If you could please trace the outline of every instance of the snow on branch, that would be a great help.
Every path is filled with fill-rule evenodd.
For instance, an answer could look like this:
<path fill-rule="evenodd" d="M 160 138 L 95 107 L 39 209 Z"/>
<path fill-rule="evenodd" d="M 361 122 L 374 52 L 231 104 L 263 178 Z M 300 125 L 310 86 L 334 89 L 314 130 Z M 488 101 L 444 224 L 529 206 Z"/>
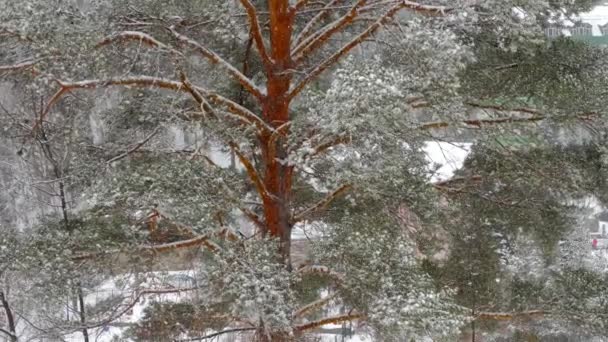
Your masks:
<path fill-rule="evenodd" d="M 347 314 L 328 317 L 303 324 L 295 326 L 293 329 L 300 332 L 313 329 L 320 327 L 324 325 L 332 324 L 336 324 L 344 322 L 351 322 L 357 320 L 363 319 L 366 317 L 362 314 L 355 313 L 353 314 Z"/>
<path fill-rule="evenodd" d="M 291 8 L 292 12 L 295 13 L 299 10 L 307 6 L 310 1 L 311 0 L 298 0 Z"/>
<path fill-rule="evenodd" d="M 311 82 L 317 78 L 323 72 L 333 65 L 354 48 L 359 45 L 365 40 L 376 32 L 383 25 L 393 18 L 393 16 L 403 8 L 405 2 L 400 2 L 392 7 L 372 24 L 365 30 L 329 57 L 312 69 L 291 91 L 288 96 L 289 101 L 296 96 Z"/>
<path fill-rule="evenodd" d="M 71 257 L 75 261 L 79 261 L 88 260 L 115 254 L 126 253 L 130 254 L 134 253 L 151 252 L 155 254 L 158 253 L 164 253 L 186 248 L 202 246 L 213 252 L 217 252 L 222 248 L 211 240 L 212 237 L 217 237 L 233 241 L 239 239 L 238 235 L 228 228 L 223 228 L 211 233 L 195 236 L 193 238 L 169 243 L 150 245 L 146 245 L 131 247 L 127 250 L 117 249 L 91 253 L 81 253 Z"/>
<path fill-rule="evenodd" d="M 34 60 L 27 60 L 18 62 L 14 64 L 6 65 L 0 65 L 0 72 L 5 72 L 16 71 L 30 68 L 32 67 L 41 61 L 41 59 L 36 59 Z"/>
<path fill-rule="evenodd" d="M 106 161 L 107 164 L 110 164 L 126 157 L 130 154 L 136 151 L 144 145 L 153 137 L 159 132 L 161 126 L 157 126 L 150 134 L 131 148 L 130 148 L 125 152 L 121 154 Z"/>
<path fill-rule="evenodd" d="M 306 154 L 305 157 L 313 157 L 323 153 L 333 147 L 343 144 L 349 144 L 352 140 L 351 136 L 344 134 L 342 134 L 333 139 L 315 146 L 310 153 Z"/>
<path fill-rule="evenodd" d="M 484 126 L 488 126 L 512 123 L 532 123 L 550 119 L 550 117 L 543 115 L 534 115 L 536 116 L 522 117 L 503 117 L 487 119 L 474 119 L 457 121 L 453 122 L 441 121 L 425 123 L 417 127 L 419 130 L 426 130 L 442 128 L 457 125 L 463 125 L 463 124 L 472 128 L 481 128 Z M 588 121 L 598 116 L 598 113 L 584 113 L 574 116 L 575 119 L 583 121 Z"/>
<path fill-rule="evenodd" d="M 96 45 L 96 47 L 100 47 L 108 45 L 116 42 L 123 41 L 129 41 L 131 40 L 140 42 L 145 44 L 151 47 L 167 49 L 168 46 L 159 41 L 150 35 L 146 33 L 138 31 L 122 31 L 109 36 L 105 38 Z"/>
<path fill-rule="evenodd" d="M 310 207 L 294 215 L 292 222 L 296 223 L 306 219 L 310 215 L 317 212 L 321 211 L 325 209 L 337 198 L 352 188 L 352 184 L 344 184 L 336 189 L 330 193 L 324 198 Z"/>
<path fill-rule="evenodd" d="M 243 88 L 255 97 L 260 100 L 264 99 L 263 91 L 253 83 L 253 81 L 248 78 L 231 64 L 218 55 L 218 54 L 195 41 L 179 33 L 172 28 L 169 28 L 178 41 L 182 44 L 189 46 L 206 58 L 214 64 L 217 64 L 224 68 L 227 72 L 243 86 Z"/>
<path fill-rule="evenodd" d="M 301 61 L 312 52 L 320 47 L 327 42 L 330 37 L 341 30 L 352 22 L 359 14 L 359 9 L 367 3 L 367 0 L 358 0 L 344 16 L 323 28 L 317 33 L 311 35 L 294 48 L 292 55 L 293 60 L 296 64 Z"/>
<path fill-rule="evenodd" d="M 344 279 L 344 275 L 333 270 L 326 266 L 316 265 L 308 265 L 298 269 L 298 274 L 313 274 L 327 276 L 341 283 Z"/>
<path fill-rule="evenodd" d="M 35 130 L 46 117 L 54 105 L 67 93 L 73 90 L 80 89 L 93 89 L 112 86 L 139 87 L 157 88 L 171 90 L 178 92 L 188 92 L 183 83 L 167 79 L 149 76 L 133 76 L 135 77 L 116 78 L 112 78 L 105 80 L 90 80 L 75 82 L 66 82 L 56 81 L 61 87 L 51 98 L 43 110 L 39 118 L 33 128 Z M 198 86 L 193 88 L 207 98 L 213 103 L 225 107 L 231 114 L 231 116 L 244 123 L 255 126 L 262 132 L 272 132 L 275 130 L 266 124 L 263 120 L 246 108 L 229 99 Z"/>
<path fill-rule="evenodd" d="M 477 320 L 503 320 L 526 319 L 540 319 L 550 313 L 544 310 L 528 310 L 530 311 L 516 312 L 511 313 L 505 312 L 482 312 L 478 313 L 473 317 Z"/>
<path fill-rule="evenodd" d="M 251 181 L 255 187 L 262 200 L 266 201 L 268 197 L 268 193 L 265 187 L 259 174 L 253 165 L 242 153 L 238 147 L 235 143 L 231 142 L 230 146 L 234 152 L 237 156 L 239 160 L 244 166 Z"/>
<path fill-rule="evenodd" d="M 294 40 L 295 44 L 299 44 L 306 38 L 307 38 L 314 27 L 319 21 L 329 14 L 329 10 L 342 0 L 332 0 L 324 7 L 307 23 Z"/>
<path fill-rule="evenodd" d="M 145 289 L 138 291 L 133 300 L 132 300 L 121 309 L 102 321 L 91 323 L 81 326 L 74 328 L 75 332 L 82 329 L 92 329 L 101 327 L 106 326 L 116 320 L 119 319 L 128 312 L 146 295 L 178 293 L 192 291 L 199 289 L 201 287 L 190 287 L 188 288 L 171 288 L 149 289 Z"/>
<path fill-rule="evenodd" d="M 294 312 L 293 317 L 294 318 L 298 318 L 319 309 L 325 305 L 333 300 L 337 296 L 334 294 L 327 296 L 318 300 L 312 302 L 302 307 Z"/>
<path fill-rule="evenodd" d="M 268 55 L 263 39 L 262 32 L 258 19 L 257 12 L 255 7 L 250 0 L 239 0 L 245 9 L 250 23 L 250 33 L 255 43 L 257 49 L 265 66 L 269 68 L 272 64 L 272 61 Z"/>
<path fill-rule="evenodd" d="M 189 80 L 184 72 L 180 70 L 180 78 L 183 85 L 187 92 L 191 94 L 195 101 L 199 104 L 201 112 L 205 115 L 209 114 L 212 118 L 217 118 L 215 111 L 205 98 L 203 96 Z"/>
<path fill-rule="evenodd" d="M 213 339 L 222 335 L 240 332 L 254 331 L 258 329 L 253 327 L 248 327 L 246 328 L 238 328 L 228 329 L 202 336 L 183 339 L 175 340 L 175 342 L 179 342 L 200 341 L 209 339 Z"/>

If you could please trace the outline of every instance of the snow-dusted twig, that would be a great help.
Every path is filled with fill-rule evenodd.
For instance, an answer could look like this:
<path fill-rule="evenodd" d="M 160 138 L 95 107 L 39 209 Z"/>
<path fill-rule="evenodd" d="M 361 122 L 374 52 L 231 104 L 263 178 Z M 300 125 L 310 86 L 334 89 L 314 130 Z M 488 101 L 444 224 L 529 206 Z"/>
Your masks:
<path fill-rule="evenodd" d="M 367 3 L 367 0 L 358 0 L 345 15 L 328 25 L 319 30 L 318 33 L 314 33 L 302 41 L 299 45 L 295 47 L 292 53 L 292 58 L 296 64 L 308 56 L 312 52 L 320 47 L 328 41 L 331 36 L 338 32 L 351 23 L 359 15 L 359 9 Z"/>
<path fill-rule="evenodd" d="M 230 146 L 238 158 L 245 168 L 249 177 L 251 181 L 255 187 L 261 199 L 264 201 L 268 199 L 268 192 L 262 181 L 261 177 L 253 165 L 243 154 L 235 143 L 231 142 Z"/>
<path fill-rule="evenodd" d="M 186 339 L 182 339 L 174 340 L 174 342 L 179 342 L 200 341 L 210 339 L 226 334 L 240 332 L 253 331 L 257 329 L 258 328 L 250 327 L 248 328 L 237 328 L 224 330 L 214 333 L 209 334 L 204 336 L 190 338 Z"/>
<path fill-rule="evenodd" d="M 146 33 L 138 31 L 122 31 L 109 36 L 105 38 L 96 45 L 96 47 L 100 47 L 108 45 L 116 42 L 123 41 L 128 41 L 132 40 L 134 41 L 141 42 L 149 46 L 157 48 L 170 49 L 168 46 Z"/>
<path fill-rule="evenodd" d="M 57 81 L 60 88 L 50 99 L 41 114 L 34 127 L 34 132 L 48 114 L 54 105 L 67 93 L 73 90 L 80 89 L 93 89 L 112 86 L 139 87 L 143 87 L 165 89 L 180 92 L 187 92 L 187 90 L 182 82 L 175 81 L 157 77 L 147 76 L 135 76 L 132 77 L 89 80 L 76 82 L 65 82 Z M 198 86 L 193 88 L 195 89 L 212 103 L 225 107 L 233 117 L 246 124 L 253 125 L 263 132 L 272 132 L 275 130 L 266 124 L 263 120 L 246 108 L 229 99 Z"/>
<path fill-rule="evenodd" d="M 318 265 L 309 265 L 301 268 L 296 271 L 300 274 L 314 274 L 327 276 L 339 282 L 340 283 L 344 281 L 344 275 L 333 270 L 326 266 Z"/>
<path fill-rule="evenodd" d="M 189 46 L 213 63 L 218 65 L 225 69 L 229 74 L 243 86 L 243 88 L 255 97 L 261 101 L 264 97 L 263 91 L 257 86 L 251 80 L 232 65 L 221 57 L 218 54 L 195 41 L 179 33 L 172 28 L 170 30 L 177 40 L 182 44 Z"/>
<path fill-rule="evenodd" d="M 250 24 L 250 31 L 255 43 L 257 49 L 265 66 L 268 68 L 272 65 L 272 61 L 268 55 L 263 39 L 261 28 L 259 23 L 258 18 L 257 12 L 255 7 L 250 0 L 240 0 L 241 4 L 245 8 Z"/>
<path fill-rule="evenodd" d="M 473 317 L 477 320 L 506 320 L 521 319 L 525 318 L 530 319 L 535 319 L 542 318 L 546 315 L 551 313 L 544 310 L 528 310 L 530 311 L 516 312 L 479 312 Z"/>
<path fill-rule="evenodd" d="M 16 71 L 26 69 L 33 67 L 43 59 L 35 59 L 33 60 L 27 60 L 18 62 L 14 64 L 6 65 L 0 65 L 0 72 L 5 72 Z"/>
<path fill-rule="evenodd" d="M 317 212 L 321 211 L 325 209 L 335 200 L 349 190 L 353 188 L 351 184 L 344 184 L 339 187 L 327 195 L 321 200 L 316 203 L 312 206 L 294 215 L 292 222 L 295 223 L 299 222 L 305 219 L 310 215 Z"/>
<path fill-rule="evenodd" d="M 353 314 L 347 314 L 328 317 L 303 324 L 295 326 L 293 329 L 300 332 L 317 328 L 324 325 L 332 324 L 336 324 L 344 322 L 351 322 L 356 320 L 360 320 L 366 317 L 362 314 L 355 313 Z"/>
<path fill-rule="evenodd" d="M 152 133 L 151 133 L 142 140 L 129 149 L 125 152 L 117 156 L 112 158 L 105 163 L 110 164 L 126 157 L 130 154 L 136 151 L 144 145 L 159 132 L 161 126 L 157 126 L 153 131 Z"/>
<path fill-rule="evenodd" d="M 326 6 L 319 10 L 319 12 L 307 23 L 294 40 L 295 44 L 299 44 L 306 38 L 307 38 L 314 27 L 319 21 L 329 14 L 329 10 L 339 2 L 342 0 L 331 0 Z"/>
<path fill-rule="evenodd" d="M 293 316 L 294 318 L 298 318 L 303 316 L 316 310 L 324 306 L 335 298 L 336 298 L 336 294 L 333 294 L 312 302 L 302 307 L 294 312 Z"/>

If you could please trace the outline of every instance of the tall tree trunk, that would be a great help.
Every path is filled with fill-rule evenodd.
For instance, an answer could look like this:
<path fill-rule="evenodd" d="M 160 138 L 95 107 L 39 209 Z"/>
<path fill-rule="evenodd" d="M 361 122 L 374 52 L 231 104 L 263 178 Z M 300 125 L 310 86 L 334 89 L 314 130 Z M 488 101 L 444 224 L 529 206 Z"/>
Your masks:
<path fill-rule="evenodd" d="M 262 105 L 264 120 L 275 129 L 280 129 L 281 135 L 277 138 L 267 133 L 260 136 L 264 171 L 264 184 L 268 195 L 264 200 L 264 211 L 268 232 L 271 237 L 279 238 L 281 243 L 280 252 L 284 261 L 290 268 L 290 243 L 292 226 L 290 208 L 293 167 L 286 163 L 287 155 L 286 143 L 289 130 L 285 125 L 289 122 L 289 102 L 288 95 L 291 82 L 291 75 L 289 71 L 291 67 L 291 42 L 293 19 L 293 14 L 290 10 L 288 0 L 268 0 L 270 19 L 270 63 L 266 66 L 267 80 L 267 97 Z"/>

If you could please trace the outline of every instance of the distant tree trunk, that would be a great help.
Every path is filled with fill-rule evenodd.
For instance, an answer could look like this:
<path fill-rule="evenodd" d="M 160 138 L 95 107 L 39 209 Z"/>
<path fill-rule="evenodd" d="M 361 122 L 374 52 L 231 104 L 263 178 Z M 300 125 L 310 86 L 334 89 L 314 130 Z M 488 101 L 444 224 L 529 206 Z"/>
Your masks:
<path fill-rule="evenodd" d="M 41 125 L 40 130 L 40 138 L 38 141 L 45 155 L 52 167 L 54 175 L 58 183 L 60 203 L 61 205 L 62 218 L 64 226 L 69 235 L 72 235 L 73 228 L 70 226 L 69 221 L 67 199 L 63 177 L 63 171 L 55 157 L 47 136 L 43 127 Z M 85 326 L 86 320 L 84 301 L 81 285 L 79 281 L 76 286 L 77 290 L 77 297 L 79 309 L 79 317 L 82 327 L 83 342 L 89 342 L 89 337 L 88 332 Z"/>
<path fill-rule="evenodd" d="M 13 314 L 7 299 L 6 298 L 4 292 L 0 291 L 0 301 L 2 304 L 6 316 L 10 335 L 10 341 L 12 342 L 16 342 L 18 341 L 16 333 L 16 328 Z"/>

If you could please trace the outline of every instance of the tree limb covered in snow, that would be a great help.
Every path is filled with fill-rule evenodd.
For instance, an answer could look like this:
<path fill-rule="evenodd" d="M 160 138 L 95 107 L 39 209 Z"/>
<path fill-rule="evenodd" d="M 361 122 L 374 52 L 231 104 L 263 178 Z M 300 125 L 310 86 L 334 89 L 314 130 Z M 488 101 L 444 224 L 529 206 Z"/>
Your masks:
<path fill-rule="evenodd" d="M 300 332 L 317 328 L 324 325 L 332 324 L 336 324 L 344 322 L 351 322 L 357 320 L 363 319 L 366 317 L 362 314 L 355 313 L 353 314 L 347 314 L 328 317 L 303 324 L 294 326 L 295 330 Z"/>
<path fill-rule="evenodd" d="M 336 294 L 333 294 L 312 302 L 300 308 L 294 312 L 293 317 L 295 318 L 299 318 L 324 306 L 336 298 Z"/>
<path fill-rule="evenodd" d="M 309 215 L 314 213 L 325 209 L 332 202 L 337 198 L 352 188 L 352 184 L 344 184 L 339 187 L 327 195 L 321 200 L 316 203 L 312 206 L 294 215 L 292 221 L 294 223 L 296 223 L 306 219 Z"/>
<path fill-rule="evenodd" d="M 178 41 L 183 44 L 191 47 L 214 64 L 218 64 L 223 68 L 236 80 L 243 86 L 243 88 L 255 97 L 260 100 L 264 99 L 264 95 L 261 89 L 254 84 L 253 81 L 242 73 L 231 64 L 218 55 L 218 54 L 195 41 L 179 33 L 172 28 L 169 28 Z"/>
<path fill-rule="evenodd" d="M 316 33 L 311 34 L 311 35 L 295 47 L 292 52 L 292 58 L 296 64 L 303 60 L 305 58 L 310 55 L 310 53 L 324 45 L 334 34 L 340 32 L 356 18 L 359 13 L 359 9 L 367 3 L 367 0 L 358 0 L 345 15 L 332 23 L 321 29 Z"/>
<path fill-rule="evenodd" d="M 250 0 L 240 0 L 240 2 L 245 9 L 250 23 L 250 33 L 255 43 L 257 49 L 265 66 L 268 68 L 272 65 L 272 61 L 268 55 L 263 39 L 256 9 Z"/>
<path fill-rule="evenodd" d="M 73 90 L 80 89 L 93 89 L 112 86 L 141 87 L 165 89 L 180 92 L 186 92 L 188 91 L 182 82 L 175 81 L 151 76 L 134 76 L 136 77 L 115 78 L 111 78 L 104 80 L 91 80 L 75 82 L 67 82 L 57 81 L 60 88 L 49 100 L 36 123 L 34 127 L 34 131 L 46 117 L 54 105 L 67 93 Z M 261 131 L 271 132 L 275 130 L 266 124 L 262 119 L 244 107 L 229 99 L 198 86 L 193 88 L 207 98 L 213 103 L 225 107 L 236 119 L 247 124 L 256 126 Z"/>

